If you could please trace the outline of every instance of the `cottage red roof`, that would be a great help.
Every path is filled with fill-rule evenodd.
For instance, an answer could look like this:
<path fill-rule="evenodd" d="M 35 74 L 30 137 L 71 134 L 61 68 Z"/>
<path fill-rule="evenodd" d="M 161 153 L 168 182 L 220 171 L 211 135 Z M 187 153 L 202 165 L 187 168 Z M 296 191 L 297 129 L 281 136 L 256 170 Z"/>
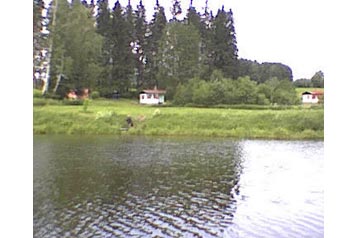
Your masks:
<path fill-rule="evenodd" d="M 312 94 L 315 95 L 322 95 L 325 94 L 321 91 L 313 91 Z"/>
<path fill-rule="evenodd" d="M 141 91 L 141 93 L 156 94 L 165 94 L 166 92 L 166 90 L 156 89 L 156 88 L 154 89 L 146 89 Z"/>
<path fill-rule="evenodd" d="M 157 86 L 153 86 L 155 87 L 152 89 L 145 89 L 140 92 L 140 94 L 144 93 L 149 94 L 165 94 L 166 92 L 166 90 L 158 89 L 157 90 Z"/>

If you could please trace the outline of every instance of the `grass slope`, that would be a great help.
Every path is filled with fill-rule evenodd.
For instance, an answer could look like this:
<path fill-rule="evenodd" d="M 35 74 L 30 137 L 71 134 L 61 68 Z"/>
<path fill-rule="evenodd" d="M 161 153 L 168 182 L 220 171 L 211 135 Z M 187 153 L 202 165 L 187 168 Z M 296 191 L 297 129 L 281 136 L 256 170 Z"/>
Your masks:
<path fill-rule="evenodd" d="M 163 107 L 157 107 L 140 105 L 135 101 L 121 99 L 117 101 L 109 100 L 91 100 L 86 111 L 83 106 L 65 105 L 55 101 L 47 100 L 41 103 L 38 98 L 33 110 L 33 134 L 113 134 L 179 136 L 207 136 L 274 139 L 324 139 L 324 109 L 320 107 L 311 108 L 296 106 L 289 109 L 275 110 L 270 108 L 258 110 L 221 108 Z M 134 122 L 134 127 L 124 130 L 127 126 L 125 119 L 129 114 Z"/>

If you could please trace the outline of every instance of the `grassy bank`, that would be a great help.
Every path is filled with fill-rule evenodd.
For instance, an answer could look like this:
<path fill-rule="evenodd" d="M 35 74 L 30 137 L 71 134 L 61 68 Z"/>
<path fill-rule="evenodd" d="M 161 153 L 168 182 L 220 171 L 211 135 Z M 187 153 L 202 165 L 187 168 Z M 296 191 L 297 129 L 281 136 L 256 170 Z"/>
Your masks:
<path fill-rule="evenodd" d="M 204 108 L 182 107 L 156 107 L 139 105 L 136 101 L 124 100 L 115 101 L 111 100 L 91 100 L 86 108 L 82 105 L 65 105 L 60 102 L 47 99 L 35 99 L 33 110 L 33 134 L 118 134 L 141 135 L 191 136 L 213 136 L 247 138 L 286 139 L 324 139 L 324 108 L 309 108 L 298 106 L 281 110 L 275 110 L 268 108 L 259 110 L 231 108 Z M 126 118 L 129 114 L 134 122 L 134 127 L 127 130 Z"/>

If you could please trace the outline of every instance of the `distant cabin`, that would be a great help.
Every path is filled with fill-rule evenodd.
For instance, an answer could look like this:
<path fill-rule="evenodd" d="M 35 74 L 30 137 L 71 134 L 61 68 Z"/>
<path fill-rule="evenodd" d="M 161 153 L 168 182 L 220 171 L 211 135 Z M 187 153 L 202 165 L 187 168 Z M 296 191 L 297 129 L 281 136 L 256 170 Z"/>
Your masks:
<path fill-rule="evenodd" d="M 315 91 L 312 92 L 306 91 L 302 93 L 302 103 L 311 103 L 315 104 L 319 102 L 319 96 L 323 95 L 323 92 Z"/>
<path fill-rule="evenodd" d="M 165 103 L 165 99 L 164 96 L 166 92 L 165 90 L 160 90 L 155 87 L 154 89 L 149 89 L 143 90 L 140 92 L 139 99 L 140 104 L 149 104 L 153 105 L 158 104 L 163 104 Z"/>

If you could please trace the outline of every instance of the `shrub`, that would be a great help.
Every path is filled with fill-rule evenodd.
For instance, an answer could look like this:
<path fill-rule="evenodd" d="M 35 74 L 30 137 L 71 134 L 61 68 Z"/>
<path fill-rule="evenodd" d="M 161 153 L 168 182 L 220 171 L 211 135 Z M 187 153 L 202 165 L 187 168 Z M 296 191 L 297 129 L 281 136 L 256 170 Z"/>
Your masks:
<path fill-rule="evenodd" d="M 94 99 L 98 99 L 100 97 L 100 93 L 97 91 L 93 91 L 91 94 L 91 98 Z"/>
<path fill-rule="evenodd" d="M 88 107 L 89 103 L 90 100 L 88 99 L 84 99 L 83 102 L 83 111 L 86 112 L 87 112 Z"/>

